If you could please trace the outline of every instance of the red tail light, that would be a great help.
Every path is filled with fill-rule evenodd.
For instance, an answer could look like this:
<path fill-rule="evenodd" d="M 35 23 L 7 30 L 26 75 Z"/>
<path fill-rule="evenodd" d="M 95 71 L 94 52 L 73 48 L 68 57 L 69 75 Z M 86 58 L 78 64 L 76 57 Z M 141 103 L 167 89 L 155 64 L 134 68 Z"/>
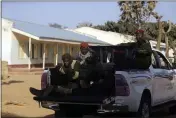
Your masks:
<path fill-rule="evenodd" d="M 47 84 L 47 74 L 48 73 L 44 72 L 41 77 L 41 89 L 42 89 L 46 88 Z"/>
<path fill-rule="evenodd" d="M 125 78 L 125 77 L 119 74 L 116 74 L 115 77 L 115 90 L 116 94 L 115 92 L 116 96 L 129 96 L 130 94 L 130 89 L 126 79 Z"/>

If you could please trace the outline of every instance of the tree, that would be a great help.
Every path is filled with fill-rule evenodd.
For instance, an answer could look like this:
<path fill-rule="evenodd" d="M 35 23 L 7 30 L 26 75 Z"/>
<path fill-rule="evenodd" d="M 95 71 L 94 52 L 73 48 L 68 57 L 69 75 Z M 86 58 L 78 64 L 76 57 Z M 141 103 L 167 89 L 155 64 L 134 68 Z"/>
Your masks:
<path fill-rule="evenodd" d="M 100 25 L 94 26 L 93 27 L 100 30 L 109 31 L 125 34 L 132 35 L 134 35 L 135 31 L 132 24 L 129 24 L 124 22 L 118 21 L 120 22 L 107 21 L 104 25 Z M 176 54 L 176 47 L 175 49 L 176 45 L 176 25 L 172 24 L 174 23 L 168 22 L 163 22 L 162 27 L 160 27 L 164 30 L 161 32 L 163 36 L 168 36 L 166 37 L 161 37 L 161 42 L 166 42 L 166 56 L 168 56 L 168 53 L 169 47 L 173 49 L 175 53 Z M 159 27 L 157 22 L 146 22 L 145 25 L 145 29 L 147 33 L 147 37 L 151 39 L 151 40 L 155 40 L 156 41 L 159 34 L 158 33 L 158 29 Z M 176 62 L 176 55 L 175 55 L 174 57 Z M 172 28 L 169 26 L 172 25 Z"/>
<path fill-rule="evenodd" d="M 160 49 L 160 45 L 162 37 L 162 25 L 161 20 L 162 16 L 157 16 L 159 15 L 155 14 L 155 18 L 159 18 L 157 19 L 158 25 L 158 32 L 157 43 L 156 47 L 159 51 Z"/>
<path fill-rule="evenodd" d="M 134 31 L 132 24 L 121 22 L 122 21 L 117 22 L 111 21 L 107 21 L 104 25 L 100 25 L 94 26 L 94 28 L 106 31 L 110 31 L 124 34 L 133 35 L 134 35 L 135 32 Z"/>
<path fill-rule="evenodd" d="M 119 1 L 118 4 L 122 13 L 121 15 L 121 19 L 120 20 L 124 22 L 133 24 L 133 29 L 142 28 L 146 30 L 147 32 L 147 34 L 149 34 L 148 30 L 145 29 L 148 27 L 144 26 L 147 24 L 145 22 L 152 16 L 157 20 L 158 24 L 158 28 L 157 45 L 156 47 L 159 51 L 160 49 L 160 44 L 163 37 L 164 37 L 166 45 L 166 55 L 168 58 L 169 45 L 168 40 L 168 36 L 166 35 L 170 32 L 171 28 L 171 25 L 169 25 L 169 27 L 166 31 L 164 28 L 162 21 L 161 22 L 162 16 L 160 15 L 156 12 L 154 12 L 154 8 L 156 7 L 157 1 Z"/>
<path fill-rule="evenodd" d="M 83 23 L 79 23 L 77 26 L 77 28 L 86 27 L 92 27 L 94 25 L 92 23 L 88 22 L 82 22 Z"/>
<path fill-rule="evenodd" d="M 104 25 L 100 25 L 94 26 L 94 28 L 106 31 L 110 31 L 120 33 L 129 35 L 133 35 L 135 34 L 135 30 L 134 29 L 133 24 L 122 22 L 121 21 L 115 22 L 111 21 L 107 21 Z M 157 30 L 158 27 L 156 23 L 147 22 L 146 24 L 145 22 L 145 27 L 146 25 L 145 29 L 147 33 L 147 37 L 152 38 L 153 38 L 154 41 L 158 35 Z"/>
<path fill-rule="evenodd" d="M 168 34 L 169 44 L 172 49 L 173 49 L 174 53 L 174 63 L 176 63 L 176 25 L 172 24 L 172 28 L 170 32 Z"/>
<path fill-rule="evenodd" d="M 132 26 L 136 29 L 138 29 L 142 28 L 143 24 L 148 20 L 149 20 L 150 16 L 154 14 L 157 14 L 153 12 L 153 11 L 156 6 L 157 1 L 119 1 L 118 4 L 120 8 L 121 12 L 121 19 L 119 19 L 123 22 L 129 23 L 134 25 Z"/>
<path fill-rule="evenodd" d="M 63 26 L 59 24 L 55 23 L 49 23 L 49 26 L 54 28 L 65 29 L 68 27 L 64 26 Z"/>
<path fill-rule="evenodd" d="M 166 45 L 166 57 L 169 58 L 169 47 L 168 34 L 171 30 L 172 26 L 171 22 L 169 20 L 167 24 L 167 22 L 162 22 L 162 33 L 164 37 Z M 168 25 L 169 23 L 169 27 Z M 168 26 L 168 27 L 167 28 L 167 26 Z"/>

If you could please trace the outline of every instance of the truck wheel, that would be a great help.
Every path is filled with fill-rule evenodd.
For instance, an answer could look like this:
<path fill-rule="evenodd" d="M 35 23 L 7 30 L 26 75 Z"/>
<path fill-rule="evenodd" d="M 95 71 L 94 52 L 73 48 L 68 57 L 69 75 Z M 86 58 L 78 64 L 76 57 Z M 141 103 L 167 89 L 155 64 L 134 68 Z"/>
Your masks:
<path fill-rule="evenodd" d="M 149 118 L 151 113 L 151 100 L 149 96 L 147 95 L 143 95 L 141 101 L 137 115 L 139 118 Z"/>
<path fill-rule="evenodd" d="M 76 114 L 73 110 L 73 112 L 67 112 L 65 116 L 68 117 L 74 118 L 72 117 L 77 118 L 82 118 L 83 116 L 83 114 L 78 112 Z"/>
<path fill-rule="evenodd" d="M 169 108 L 169 113 L 172 114 L 176 114 L 176 105 Z"/>
<path fill-rule="evenodd" d="M 78 118 L 82 118 L 84 116 L 80 113 L 75 113 L 69 112 L 67 113 L 59 111 L 55 111 L 55 118 L 70 118 L 68 117 L 73 118 L 74 117 Z"/>
<path fill-rule="evenodd" d="M 60 118 L 65 117 L 65 113 L 64 113 L 59 110 L 60 111 L 55 111 L 55 115 L 54 113 L 55 117 L 56 118 Z"/>

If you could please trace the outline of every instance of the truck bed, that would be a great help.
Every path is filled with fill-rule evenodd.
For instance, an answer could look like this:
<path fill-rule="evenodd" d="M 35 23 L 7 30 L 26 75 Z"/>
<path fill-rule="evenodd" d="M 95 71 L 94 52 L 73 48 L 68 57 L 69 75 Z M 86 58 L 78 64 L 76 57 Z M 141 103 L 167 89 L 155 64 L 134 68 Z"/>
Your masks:
<path fill-rule="evenodd" d="M 48 96 L 44 97 L 34 97 L 33 99 L 37 101 L 41 101 L 39 102 L 43 101 L 56 102 L 60 104 L 68 104 L 66 103 L 73 104 L 85 104 L 92 105 L 90 104 L 94 105 L 98 105 L 103 104 L 103 100 L 106 98 L 104 97 L 88 96 L 69 96 L 57 97 Z"/>

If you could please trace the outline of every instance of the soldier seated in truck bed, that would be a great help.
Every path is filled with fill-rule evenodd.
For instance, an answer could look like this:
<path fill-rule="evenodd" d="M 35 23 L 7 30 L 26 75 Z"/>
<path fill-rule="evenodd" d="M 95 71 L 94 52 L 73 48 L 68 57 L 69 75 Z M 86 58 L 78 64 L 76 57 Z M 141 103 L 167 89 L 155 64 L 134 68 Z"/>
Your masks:
<path fill-rule="evenodd" d="M 72 60 L 72 58 L 70 54 L 67 53 L 62 56 L 63 64 L 62 66 L 58 67 L 57 66 L 58 72 L 58 77 L 60 78 L 57 78 L 57 83 L 60 83 L 58 84 L 62 86 L 50 86 L 47 88 L 43 90 L 38 90 L 34 88 L 32 88 L 31 86 L 30 91 L 33 95 L 40 96 L 46 96 L 54 90 L 59 92 L 62 93 L 68 94 L 71 93 L 71 89 L 65 89 L 68 88 L 74 88 L 78 87 L 76 83 L 77 83 L 79 76 L 80 63 L 78 61 L 74 60 Z M 71 81 L 71 86 L 70 84 Z"/>
<path fill-rule="evenodd" d="M 102 70 L 101 64 L 97 62 L 96 56 L 92 56 L 86 59 L 86 64 L 84 67 L 83 65 L 80 73 L 80 64 L 76 60 L 72 60 L 71 56 L 68 54 L 64 54 L 62 59 L 63 59 L 64 64 L 60 67 L 56 67 L 59 68 L 58 76 L 57 80 L 58 79 L 57 83 L 59 83 L 59 85 L 50 86 L 43 90 L 38 90 L 34 88 L 30 87 L 30 91 L 33 95 L 40 96 L 46 96 L 52 92 L 54 91 L 64 95 L 72 94 L 72 90 L 73 92 L 73 94 L 84 94 L 84 92 L 82 92 L 79 90 L 80 88 L 83 88 L 82 90 L 86 91 L 90 86 L 90 82 L 92 82 L 97 83 L 101 77 L 102 80 L 102 73 L 101 68 Z M 72 82 L 72 86 L 69 86 L 70 81 Z M 75 80 L 77 81 L 76 84 L 77 85 L 73 84 Z M 79 88 L 78 90 L 74 88 Z M 86 94 L 88 94 L 87 92 Z"/>

